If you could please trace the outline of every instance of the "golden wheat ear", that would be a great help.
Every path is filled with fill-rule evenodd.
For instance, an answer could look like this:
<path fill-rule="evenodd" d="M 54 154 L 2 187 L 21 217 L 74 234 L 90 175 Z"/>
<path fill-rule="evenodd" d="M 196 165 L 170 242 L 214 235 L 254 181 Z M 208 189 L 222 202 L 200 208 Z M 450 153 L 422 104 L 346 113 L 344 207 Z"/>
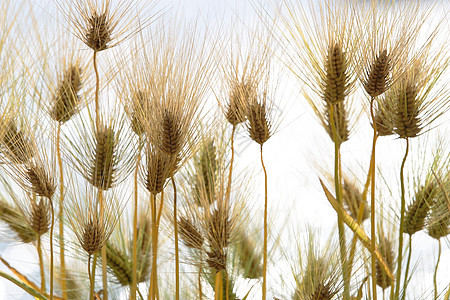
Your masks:
<path fill-rule="evenodd" d="M 395 262 L 396 258 L 395 257 L 394 242 L 392 238 L 385 234 L 383 229 L 378 231 L 378 249 L 392 273 L 395 269 Z M 392 284 L 392 280 L 388 277 L 386 273 L 377 260 L 376 267 L 376 284 L 384 290 L 390 287 L 393 288 Z"/>
<path fill-rule="evenodd" d="M 37 237 L 35 230 L 31 226 L 28 221 L 27 215 L 19 208 L 11 205 L 2 198 L 0 200 L 0 220 L 7 224 L 10 229 L 15 233 L 21 242 L 26 243 L 30 243 L 36 241 Z"/>
<path fill-rule="evenodd" d="M 81 67 L 76 63 L 66 66 L 66 69 L 57 85 L 52 106 L 49 113 L 50 113 L 51 118 L 57 122 L 63 123 L 66 122 L 74 115 L 78 112 L 81 98 L 79 94 L 82 86 L 82 71 Z"/>
<path fill-rule="evenodd" d="M 109 0 L 103 0 L 99 1 L 93 0 L 85 0 L 73 2 L 61 1 L 57 0 L 57 5 L 59 9 L 65 16 L 70 25 L 73 34 L 90 48 L 95 51 L 101 51 L 115 46 L 132 35 L 140 31 L 151 23 L 156 14 L 150 12 L 154 5 L 154 1 L 148 1 L 134 0 L 125 2 L 115 3 Z M 139 18 L 135 16 L 134 10 L 140 11 L 143 15 Z"/>
<path fill-rule="evenodd" d="M 426 224 L 426 219 L 430 209 L 434 202 L 434 198 L 437 192 L 437 187 L 435 182 L 431 181 L 424 186 L 419 186 L 416 192 L 413 200 L 408 207 L 405 214 L 405 222 L 404 233 L 412 235 L 419 231 L 423 230 Z"/>
<path fill-rule="evenodd" d="M 99 251 L 105 244 L 111 235 L 115 226 L 117 223 L 125 203 L 117 201 L 118 195 L 111 192 L 102 194 L 103 208 L 101 212 L 98 205 L 99 197 L 98 190 L 91 186 L 77 186 L 80 182 L 80 178 L 73 176 L 71 184 L 71 191 L 68 195 L 67 213 L 67 217 L 74 233 L 81 247 L 87 254 L 91 255 Z"/>
<path fill-rule="evenodd" d="M 328 243 L 324 249 L 319 250 L 315 239 L 317 234 L 310 230 L 308 241 L 304 249 L 298 244 L 298 263 L 292 266 L 294 271 L 294 277 L 296 285 L 296 289 L 293 295 L 293 299 L 299 300 L 304 299 L 333 299 L 342 292 L 342 284 L 339 280 L 340 272 L 338 257 L 334 251 L 339 246 Z"/>
<path fill-rule="evenodd" d="M 2 129 L 0 133 L 0 143 L 3 154 L 7 157 L 9 162 L 23 164 L 28 162 L 35 154 L 35 149 L 32 144 L 30 140 L 29 133 L 26 127 L 19 128 L 16 121 L 12 119 L 7 120 L 1 119 L 0 122 Z"/>

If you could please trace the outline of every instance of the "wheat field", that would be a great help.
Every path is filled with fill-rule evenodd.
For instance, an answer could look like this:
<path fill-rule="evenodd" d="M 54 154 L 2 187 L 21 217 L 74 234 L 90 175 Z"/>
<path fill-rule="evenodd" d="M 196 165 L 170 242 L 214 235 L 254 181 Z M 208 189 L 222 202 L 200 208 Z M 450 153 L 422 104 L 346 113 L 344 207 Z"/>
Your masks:
<path fill-rule="evenodd" d="M 450 5 L 447 1 L 341 0 L 179 0 L 175 1 L 153 0 L 0 0 L 0 299 L 199 299 L 392 300 L 450 298 L 450 111 Z"/>

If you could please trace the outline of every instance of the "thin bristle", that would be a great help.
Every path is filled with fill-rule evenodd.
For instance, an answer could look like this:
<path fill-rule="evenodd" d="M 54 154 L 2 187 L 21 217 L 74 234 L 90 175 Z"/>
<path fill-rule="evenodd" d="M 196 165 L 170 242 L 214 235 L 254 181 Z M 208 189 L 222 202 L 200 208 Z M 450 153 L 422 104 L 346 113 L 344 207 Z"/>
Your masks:
<path fill-rule="evenodd" d="M 434 183 L 430 182 L 424 187 L 420 187 L 415 196 L 413 202 L 409 205 L 405 215 L 405 222 L 404 233 L 411 235 L 417 232 L 422 230 L 425 226 L 425 221 L 431 206 L 433 203 L 433 199 L 437 191 L 434 185 Z"/>
<path fill-rule="evenodd" d="M 192 248 L 201 250 L 203 246 L 204 240 L 203 236 L 202 235 L 196 227 L 186 218 L 182 217 L 178 223 L 179 223 L 180 232 L 179 230 L 181 240 L 183 241 L 186 246 Z"/>
<path fill-rule="evenodd" d="M 81 71 L 80 67 L 71 64 L 65 72 L 57 87 L 53 106 L 50 112 L 50 115 L 55 121 L 63 123 L 69 120 L 73 115 L 77 113 L 77 107 L 80 101 L 78 94 L 81 88 Z"/>
<path fill-rule="evenodd" d="M 37 203 L 33 202 L 31 204 L 31 209 L 29 217 L 29 222 L 31 227 L 36 234 L 36 235 L 40 236 L 44 234 L 49 230 L 50 226 L 50 210 L 48 202 L 43 199 L 39 199 Z"/>
<path fill-rule="evenodd" d="M 51 178 L 43 167 L 38 165 L 31 165 L 26 168 L 26 178 L 30 186 L 29 185 L 30 190 L 38 196 L 46 197 L 49 199 L 51 199 L 56 189 L 53 178 Z"/>
<path fill-rule="evenodd" d="M 10 121 L 5 124 L 2 124 L 2 128 L 4 125 L 2 140 L 2 144 L 6 149 L 4 150 L 9 157 L 10 157 L 12 162 L 25 163 L 29 161 L 35 154 L 34 149 L 27 138 L 23 129 L 20 131 L 14 121 Z"/>
<path fill-rule="evenodd" d="M 95 150 L 92 154 L 93 157 L 89 175 L 89 180 L 91 184 L 102 190 L 106 190 L 112 187 L 115 181 L 115 175 L 117 162 L 116 151 L 117 145 L 116 135 L 113 129 L 110 127 L 101 126 L 97 131 L 95 137 Z"/>
<path fill-rule="evenodd" d="M 29 243 L 34 241 L 38 238 L 35 232 L 31 227 L 27 221 L 25 216 L 21 212 L 20 210 L 16 208 L 11 206 L 4 201 L 0 201 L 0 220 L 6 223 L 11 230 L 15 232 L 20 240 L 24 243 Z"/>
<path fill-rule="evenodd" d="M 108 48 L 108 44 L 111 40 L 111 30 L 110 21 L 106 12 L 100 13 L 100 14 L 94 11 L 90 18 L 88 20 L 89 28 L 86 29 L 85 36 L 85 44 L 95 51 L 99 51 L 104 50 Z"/>
<path fill-rule="evenodd" d="M 259 144 L 262 145 L 269 139 L 271 135 L 270 128 L 270 124 L 268 118 L 267 119 L 266 107 L 265 103 L 261 102 L 255 102 L 250 104 L 249 105 L 247 114 L 247 118 L 249 122 L 249 128 L 248 128 L 250 135 L 251 139 L 252 139 Z"/>
<path fill-rule="evenodd" d="M 82 225 L 82 230 L 80 242 L 83 249 L 90 255 L 95 253 L 100 250 L 106 241 L 105 228 L 96 217 L 89 220 Z"/>
<path fill-rule="evenodd" d="M 339 103 L 343 102 L 346 97 L 348 93 L 348 82 L 346 62 L 345 55 L 341 48 L 340 44 L 336 44 L 329 48 L 325 64 L 325 76 L 322 89 L 323 97 L 324 101 L 333 105 Z"/>
<path fill-rule="evenodd" d="M 363 86 L 368 95 L 374 98 L 384 93 L 388 89 L 390 84 L 389 80 L 389 76 L 391 68 L 391 62 L 387 50 L 383 50 L 377 55 L 375 59 L 370 66 L 366 71 L 365 78 L 363 81 Z"/>

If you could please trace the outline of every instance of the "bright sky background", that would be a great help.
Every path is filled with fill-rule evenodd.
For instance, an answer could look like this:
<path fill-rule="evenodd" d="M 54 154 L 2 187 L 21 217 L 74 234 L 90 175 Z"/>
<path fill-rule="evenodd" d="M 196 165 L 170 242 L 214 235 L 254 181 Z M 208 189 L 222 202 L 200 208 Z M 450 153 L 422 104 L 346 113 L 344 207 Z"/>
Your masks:
<path fill-rule="evenodd" d="M 286 69 L 279 74 L 277 91 L 274 97 L 277 109 L 276 113 L 278 129 L 264 147 L 264 156 L 269 178 L 269 219 L 273 222 L 272 237 L 281 234 L 280 247 L 289 250 L 281 251 L 283 258 L 270 267 L 270 280 L 275 288 L 280 281 L 281 275 L 287 286 L 280 286 L 274 296 L 282 298 L 287 297 L 294 291 L 292 281 L 290 267 L 285 261 L 295 261 L 295 241 L 306 241 L 306 228 L 310 226 L 321 232 L 321 242 L 326 240 L 332 231 L 337 235 L 336 214 L 326 200 L 319 185 L 319 167 L 333 172 L 333 145 L 302 95 L 302 85 Z M 199 28 L 206 24 L 214 30 L 215 26 L 226 28 L 233 24 L 239 28 L 258 23 L 259 19 L 250 1 L 234 0 L 161 0 L 158 6 L 167 8 L 166 16 L 173 14 L 176 18 L 199 19 Z M 391 207 L 399 211 L 399 181 L 398 174 L 404 149 L 403 141 L 388 137 L 379 139 L 377 146 L 377 162 L 385 177 L 377 179 L 381 189 L 378 203 L 384 207 L 386 219 L 392 220 L 396 214 Z M 371 146 L 372 136 L 367 113 L 363 113 L 353 128 L 351 139 L 343 145 L 342 152 L 343 169 L 351 169 L 360 181 L 364 181 L 363 175 L 367 170 Z M 437 255 L 437 243 L 421 231 L 413 237 L 414 247 L 412 265 L 419 259 L 418 267 L 411 283 L 410 294 L 411 299 L 423 294 L 431 295 L 433 269 Z M 236 171 L 250 171 L 253 175 L 251 184 L 255 203 L 250 204 L 256 211 L 256 218 L 262 219 L 264 183 L 260 166 L 258 145 L 251 141 L 243 127 L 238 130 Z M 38 265 L 29 263 L 37 261 L 34 248 L 0 242 L 0 254 L 15 267 L 29 275 L 38 273 Z M 435 145 L 434 136 L 449 136 L 448 114 L 434 125 L 441 125 L 432 132 L 433 138 L 420 137 L 412 141 L 412 150 L 407 163 L 407 170 L 417 170 L 422 163 L 421 155 L 431 155 L 431 148 Z M 438 277 L 441 290 L 447 285 L 450 277 L 450 244 L 448 238 L 442 243 L 443 249 Z M 36 15 L 38 22 L 54 16 L 55 10 L 52 1 L 31 0 L 35 8 Z M 0 278 L 0 300 L 13 299 L 33 299 Z M 280 1 L 260 0 L 265 8 L 269 10 Z M 438 11 L 450 12 L 448 4 Z M 442 28 L 450 30 L 448 19 Z M 274 59 L 274 63 L 281 69 L 283 64 Z M 47 28 L 45 33 L 51 35 L 53 28 Z M 387 194 L 388 188 L 392 189 L 392 195 Z M 0 270 L 6 270 L 2 264 Z M 17 20 L 20 27 L 21 20 Z M 354 101 L 360 101 L 357 97 Z"/>

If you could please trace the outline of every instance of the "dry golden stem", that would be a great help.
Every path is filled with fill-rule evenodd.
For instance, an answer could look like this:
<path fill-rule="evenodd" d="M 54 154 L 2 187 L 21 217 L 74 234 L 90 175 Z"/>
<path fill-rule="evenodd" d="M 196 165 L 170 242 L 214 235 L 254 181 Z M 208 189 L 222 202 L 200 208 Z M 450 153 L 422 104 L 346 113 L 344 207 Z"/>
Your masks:
<path fill-rule="evenodd" d="M 41 238 L 41 236 L 38 236 L 36 248 L 37 248 L 37 250 L 39 261 L 40 270 L 41 282 L 41 291 L 45 293 L 46 288 L 45 287 L 45 278 L 44 265 L 42 253 Z"/>
<path fill-rule="evenodd" d="M 215 276 L 215 300 L 223 300 L 223 286 L 222 275 L 222 271 L 218 271 Z"/>
<path fill-rule="evenodd" d="M 262 299 L 265 300 L 266 298 L 266 293 L 267 283 L 266 279 L 267 267 L 267 255 L 268 233 L 267 215 L 268 203 L 268 193 L 267 189 L 268 185 L 267 172 L 264 164 L 263 157 L 263 145 L 262 143 L 260 147 L 261 161 L 262 167 L 264 172 L 265 180 L 265 192 L 264 213 L 264 236 L 263 257 L 263 278 Z"/>
<path fill-rule="evenodd" d="M 50 202 L 51 212 L 51 218 L 50 237 L 50 292 L 49 297 L 50 295 L 50 300 L 53 300 L 53 296 L 54 276 L 54 267 L 53 240 L 54 220 L 54 209 L 52 201 L 49 197 L 48 200 Z"/>
<path fill-rule="evenodd" d="M 136 159 L 136 163 L 134 181 L 134 206 L 133 229 L 133 234 L 132 257 L 132 277 L 130 297 L 131 300 L 136 300 L 137 278 L 137 231 L 138 197 L 138 181 L 139 165 L 141 156 L 141 152 L 140 150 Z"/>
<path fill-rule="evenodd" d="M 156 242 L 156 197 L 157 196 L 152 193 L 150 195 L 151 212 L 152 220 L 152 262 L 151 273 L 149 291 L 148 299 L 150 300 L 154 300 L 155 298 L 155 290 L 156 286 L 154 280 L 156 276 L 156 266 L 157 264 L 156 247 L 157 249 Z"/>
<path fill-rule="evenodd" d="M 64 181 L 62 161 L 61 154 L 60 144 L 61 122 L 58 122 L 57 134 L 56 139 L 56 144 L 57 158 L 59 166 L 60 174 L 60 192 L 59 213 L 58 217 L 59 221 L 59 233 L 60 255 L 60 267 L 61 271 L 60 275 L 62 295 L 63 299 L 67 298 L 66 276 L 65 255 L 64 228 L 63 216 L 64 206 Z"/>
<path fill-rule="evenodd" d="M 96 79 L 95 96 L 95 119 L 96 129 L 98 132 L 99 128 L 100 121 L 99 118 L 99 87 L 100 83 L 98 70 L 97 67 L 97 61 L 96 59 L 97 55 L 97 51 L 94 50 L 93 58 L 93 62 Z"/>
<path fill-rule="evenodd" d="M 97 260 L 98 256 L 98 252 L 97 251 L 94 255 L 93 262 L 92 271 L 92 275 L 89 267 L 90 259 L 91 255 L 89 255 L 88 266 L 88 273 L 90 276 L 90 298 L 88 299 L 92 300 L 94 299 L 95 287 L 95 277 Z"/>
<path fill-rule="evenodd" d="M 236 125 L 233 125 L 231 136 L 231 153 L 230 166 L 228 180 L 227 188 L 226 193 L 226 201 L 228 202 L 230 198 L 231 187 L 232 177 L 232 173 L 234 158 L 234 138 L 236 127 Z"/>
<path fill-rule="evenodd" d="M 174 195 L 174 223 L 175 253 L 175 259 L 176 279 L 176 300 L 179 300 L 179 287 L 180 289 L 179 282 L 179 259 L 178 238 L 178 232 L 177 211 L 177 196 L 176 185 L 174 179 L 172 175 L 171 180 L 173 185 Z"/>
<path fill-rule="evenodd" d="M 161 201 L 158 213 L 156 211 L 157 206 L 156 203 L 156 195 L 151 194 L 151 199 L 152 225 L 152 255 L 153 253 L 152 260 L 152 266 L 149 291 L 148 299 L 154 300 L 159 298 L 159 293 L 157 281 L 157 259 L 158 243 L 158 239 L 159 223 L 161 218 L 163 205 L 164 191 L 163 189 L 161 192 Z"/>
<path fill-rule="evenodd" d="M 371 177 L 371 242 L 370 246 L 371 256 L 371 269 L 372 281 L 373 299 L 375 300 L 377 299 L 376 268 L 376 259 L 374 255 L 376 247 L 375 243 L 376 237 L 375 209 L 375 159 L 377 135 L 377 127 L 375 119 L 374 109 L 373 105 L 375 100 L 372 96 L 370 104 L 370 109 L 373 127 L 373 138 L 371 160 L 371 164 L 369 170 Z"/>

